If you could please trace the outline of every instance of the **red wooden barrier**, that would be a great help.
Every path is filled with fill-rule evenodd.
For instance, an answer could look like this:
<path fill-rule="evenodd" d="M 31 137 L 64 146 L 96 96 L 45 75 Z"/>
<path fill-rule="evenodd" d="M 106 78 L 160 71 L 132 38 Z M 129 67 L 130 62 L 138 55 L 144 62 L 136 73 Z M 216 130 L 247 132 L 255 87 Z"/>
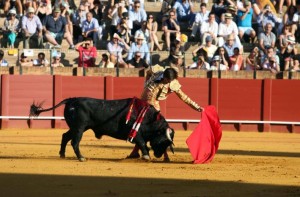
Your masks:
<path fill-rule="evenodd" d="M 300 106 L 298 102 L 300 98 L 300 81 L 294 80 L 273 80 L 269 79 L 261 80 L 235 79 L 217 79 L 179 78 L 182 85 L 182 90 L 203 107 L 210 104 L 215 105 L 222 120 L 240 120 L 271 121 L 291 121 L 300 122 Z M 43 107 L 47 108 L 57 104 L 63 99 L 71 97 L 92 97 L 106 99 L 118 99 L 132 97 L 134 96 L 139 97 L 143 88 L 144 82 L 144 78 L 134 77 L 91 77 L 69 76 L 33 76 L 1 75 L 1 116 L 27 116 L 29 113 L 29 108 L 33 101 L 45 101 Z M 184 104 L 175 94 L 171 94 L 166 101 L 161 102 L 161 110 L 163 115 L 168 119 L 200 119 L 200 113 L 193 110 Z M 1 119 L 1 128 L 24 128 L 29 126 L 33 128 L 67 128 L 65 121 L 55 120 L 33 120 L 31 121 L 23 120 Z M 223 124 L 223 130 L 281 131 L 290 132 L 300 132 L 299 126 L 276 125 L 272 124 L 229 124 Z M 63 116 L 63 106 L 52 112 L 45 112 L 41 116 Z M 183 123 L 172 123 L 171 125 L 182 129 Z M 185 128 L 193 129 L 196 124 L 184 124 Z"/>

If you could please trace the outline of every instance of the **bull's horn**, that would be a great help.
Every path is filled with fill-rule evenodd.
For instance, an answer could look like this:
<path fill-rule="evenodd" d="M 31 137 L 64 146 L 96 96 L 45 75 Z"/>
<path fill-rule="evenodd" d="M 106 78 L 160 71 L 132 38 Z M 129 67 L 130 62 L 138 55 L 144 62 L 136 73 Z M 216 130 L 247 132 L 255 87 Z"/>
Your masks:
<path fill-rule="evenodd" d="M 166 131 L 166 137 L 167 137 L 169 141 L 173 142 L 173 141 L 170 135 L 170 131 L 171 133 L 172 131 L 169 127 Z"/>
<path fill-rule="evenodd" d="M 170 145 L 170 149 L 173 154 L 174 154 L 174 152 L 173 145 Z"/>

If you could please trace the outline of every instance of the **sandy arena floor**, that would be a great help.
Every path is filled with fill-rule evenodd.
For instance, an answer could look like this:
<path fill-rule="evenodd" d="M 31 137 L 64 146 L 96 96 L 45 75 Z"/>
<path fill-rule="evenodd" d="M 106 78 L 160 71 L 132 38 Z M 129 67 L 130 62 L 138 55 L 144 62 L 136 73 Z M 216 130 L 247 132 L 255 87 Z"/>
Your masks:
<path fill-rule="evenodd" d="M 171 163 L 165 163 L 160 159 L 152 158 L 152 162 L 145 162 L 139 159 L 124 159 L 130 152 L 134 145 L 107 137 L 98 140 L 94 137 L 92 131 L 87 131 L 83 137 L 81 144 L 81 151 L 89 160 L 85 162 L 79 162 L 76 158 L 70 143 L 67 147 L 66 159 L 60 159 L 58 155 L 60 144 L 61 136 L 65 130 L 52 130 L 20 129 L 18 130 L 0 130 L 0 197 L 20 197 L 32 197 L 59 196 L 70 197 L 83 196 L 87 197 L 94 196 L 187 196 L 195 197 L 202 196 L 300 196 L 300 134 L 259 133 L 255 132 L 223 132 L 223 137 L 220 144 L 220 148 L 213 162 L 209 164 L 194 165 L 185 141 L 190 132 L 184 131 L 176 131 L 175 140 L 175 155 L 170 155 Z"/>

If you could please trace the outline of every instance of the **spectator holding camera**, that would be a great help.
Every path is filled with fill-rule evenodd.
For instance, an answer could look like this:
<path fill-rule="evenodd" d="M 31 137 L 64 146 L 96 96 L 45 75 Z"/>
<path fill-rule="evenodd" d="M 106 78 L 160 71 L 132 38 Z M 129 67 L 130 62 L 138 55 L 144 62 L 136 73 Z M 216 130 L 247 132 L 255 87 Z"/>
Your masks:
<path fill-rule="evenodd" d="M 80 67 L 86 67 L 84 68 L 91 67 L 95 67 L 95 63 L 97 55 L 97 52 L 96 47 L 93 46 L 93 42 L 91 38 L 85 38 L 85 40 L 76 44 L 75 49 L 79 52 L 78 65 Z"/>
<path fill-rule="evenodd" d="M 280 65 L 280 60 L 278 55 L 276 55 L 275 50 L 273 47 L 267 46 L 266 49 L 266 54 L 262 56 L 261 57 L 261 67 L 264 69 L 263 67 L 265 62 L 268 62 L 269 59 L 273 59 L 278 66 Z"/>
<path fill-rule="evenodd" d="M 271 57 L 267 58 L 264 62 L 262 68 L 263 66 L 263 70 L 268 70 L 272 72 L 272 73 L 276 73 L 280 71 L 280 69 L 279 65 L 276 61 L 274 57 Z"/>
<path fill-rule="evenodd" d="M 268 24 L 269 24 L 273 27 L 271 28 L 275 28 L 276 24 L 281 22 L 281 19 L 277 17 L 275 13 L 274 14 L 270 6 L 270 5 L 267 4 L 264 8 L 259 14 L 257 17 L 257 21 L 259 26 L 259 33 L 263 32 L 263 27 L 264 27 Z"/>

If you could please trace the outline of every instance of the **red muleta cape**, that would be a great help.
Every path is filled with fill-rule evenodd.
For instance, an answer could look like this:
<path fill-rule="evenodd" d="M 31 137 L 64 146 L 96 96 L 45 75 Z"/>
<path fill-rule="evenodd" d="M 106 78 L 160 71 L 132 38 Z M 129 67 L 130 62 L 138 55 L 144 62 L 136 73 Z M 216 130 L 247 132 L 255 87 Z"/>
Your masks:
<path fill-rule="evenodd" d="M 187 139 L 186 142 L 194 160 L 193 163 L 198 164 L 208 163 L 212 161 L 216 152 L 217 152 L 222 135 L 221 124 L 218 115 L 214 106 L 207 106 L 202 114 L 202 117 L 201 121 L 191 134 Z"/>

